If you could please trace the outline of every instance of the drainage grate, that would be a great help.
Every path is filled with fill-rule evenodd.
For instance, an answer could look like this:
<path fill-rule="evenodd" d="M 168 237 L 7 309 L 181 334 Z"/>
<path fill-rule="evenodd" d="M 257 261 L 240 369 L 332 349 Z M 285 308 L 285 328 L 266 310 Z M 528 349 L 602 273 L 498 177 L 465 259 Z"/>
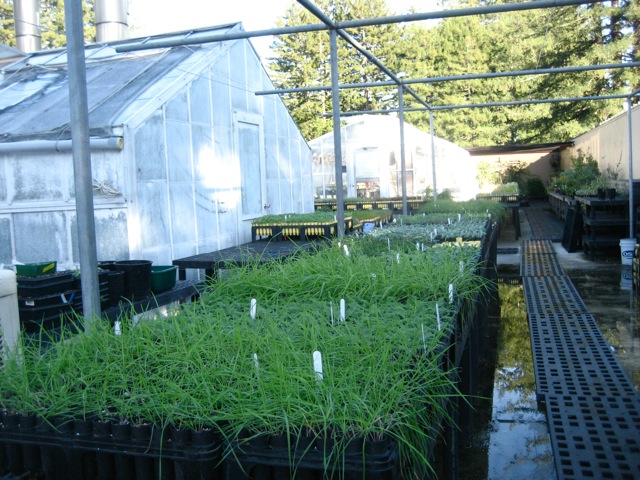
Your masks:
<path fill-rule="evenodd" d="M 530 318 L 556 317 L 564 315 L 580 316 L 589 313 L 587 307 L 568 276 L 562 276 L 538 277 L 523 277 L 523 282 L 527 312 Z"/>
<path fill-rule="evenodd" d="M 565 274 L 557 258 L 557 254 L 533 254 L 535 255 L 521 256 L 521 276 L 535 277 L 540 276 L 561 276 Z"/>
<path fill-rule="evenodd" d="M 607 394 L 599 396 L 582 396 L 548 395 L 547 400 L 547 416 L 558 479 L 562 480 L 583 479 L 588 478 L 635 479 L 640 471 L 640 395 L 617 395 Z"/>
<path fill-rule="evenodd" d="M 559 318 L 529 318 L 532 353 L 536 378 L 536 389 L 538 401 L 542 400 L 546 394 L 603 394 L 608 392 L 623 393 L 633 393 L 634 389 L 606 340 L 598 328 L 595 318 L 589 314 L 574 317 L 566 316 Z"/>
<path fill-rule="evenodd" d="M 532 240 L 522 241 L 522 245 L 521 249 L 524 255 L 539 254 L 554 254 L 555 250 L 551 241 L 549 240 Z"/>

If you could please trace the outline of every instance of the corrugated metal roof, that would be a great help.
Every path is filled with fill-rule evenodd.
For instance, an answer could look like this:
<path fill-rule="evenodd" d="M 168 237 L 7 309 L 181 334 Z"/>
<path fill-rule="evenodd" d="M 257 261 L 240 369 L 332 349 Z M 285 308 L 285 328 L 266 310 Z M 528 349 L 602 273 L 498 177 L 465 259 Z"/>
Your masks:
<path fill-rule="evenodd" d="M 167 39 L 188 37 L 192 38 L 213 32 L 224 33 L 239 25 L 233 24 L 213 28 L 103 44 L 88 45 L 85 50 L 90 132 L 91 136 L 102 137 L 112 135 L 118 115 L 147 90 L 159 82 L 202 47 L 184 47 L 157 49 L 141 53 L 116 53 L 114 46 L 119 45 L 137 43 L 159 38 Z M 71 138 L 66 49 L 57 49 L 34 53 L 4 68 L 0 84 L 0 142 L 12 142 L 37 139 L 58 140 Z"/>

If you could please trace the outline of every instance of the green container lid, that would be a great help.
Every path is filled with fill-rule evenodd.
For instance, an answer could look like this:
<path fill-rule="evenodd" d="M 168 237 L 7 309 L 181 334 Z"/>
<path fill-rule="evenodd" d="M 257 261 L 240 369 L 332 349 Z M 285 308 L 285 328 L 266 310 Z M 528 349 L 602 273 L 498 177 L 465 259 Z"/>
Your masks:
<path fill-rule="evenodd" d="M 55 274 L 57 270 L 57 261 L 47 261 L 49 262 L 31 263 L 20 265 L 15 265 L 16 269 L 16 274 L 19 276 L 30 277 L 34 277 L 46 275 Z"/>

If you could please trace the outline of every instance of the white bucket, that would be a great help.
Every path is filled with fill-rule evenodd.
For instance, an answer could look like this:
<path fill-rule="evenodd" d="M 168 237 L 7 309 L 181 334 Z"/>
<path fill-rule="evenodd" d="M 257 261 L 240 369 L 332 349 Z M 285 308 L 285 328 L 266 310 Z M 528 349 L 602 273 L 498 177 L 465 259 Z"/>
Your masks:
<path fill-rule="evenodd" d="M 620 238 L 621 258 L 622 265 L 632 265 L 633 261 L 635 245 L 636 245 L 636 238 L 626 238 L 621 240 Z"/>

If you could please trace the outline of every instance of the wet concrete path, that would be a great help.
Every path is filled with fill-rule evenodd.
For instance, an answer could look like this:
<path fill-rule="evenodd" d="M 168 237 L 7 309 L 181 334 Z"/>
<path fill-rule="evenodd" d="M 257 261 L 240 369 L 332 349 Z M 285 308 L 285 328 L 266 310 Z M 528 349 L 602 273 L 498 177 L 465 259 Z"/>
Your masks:
<path fill-rule="evenodd" d="M 502 309 L 492 320 L 487 342 L 490 347 L 481 365 L 483 372 L 482 386 L 478 394 L 486 399 L 478 403 L 474 437 L 461 442 L 460 479 L 531 479 L 550 480 L 556 478 L 545 413 L 538 410 L 536 399 L 532 357 L 522 287 L 502 287 L 500 291 L 502 298 Z M 640 389 L 640 303 L 637 291 L 632 288 L 630 267 L 622 266 L 619 256 L 614 253 L 591 261 L 581 252 L 569 253 L 558 243 L 554 243 L 562 268 L 571 279 L 592 314 L 597 318 L 599 326 L 631 381 Z M 517 277 L 520 270 L 520 241 L 532 238 L 531 226 L 525 213 L 520 215 L 522 237 L 515 239 L 514 231 L 509 224 L 503 229 L 499 243 L 498 265 L 500 275 Z"/>

